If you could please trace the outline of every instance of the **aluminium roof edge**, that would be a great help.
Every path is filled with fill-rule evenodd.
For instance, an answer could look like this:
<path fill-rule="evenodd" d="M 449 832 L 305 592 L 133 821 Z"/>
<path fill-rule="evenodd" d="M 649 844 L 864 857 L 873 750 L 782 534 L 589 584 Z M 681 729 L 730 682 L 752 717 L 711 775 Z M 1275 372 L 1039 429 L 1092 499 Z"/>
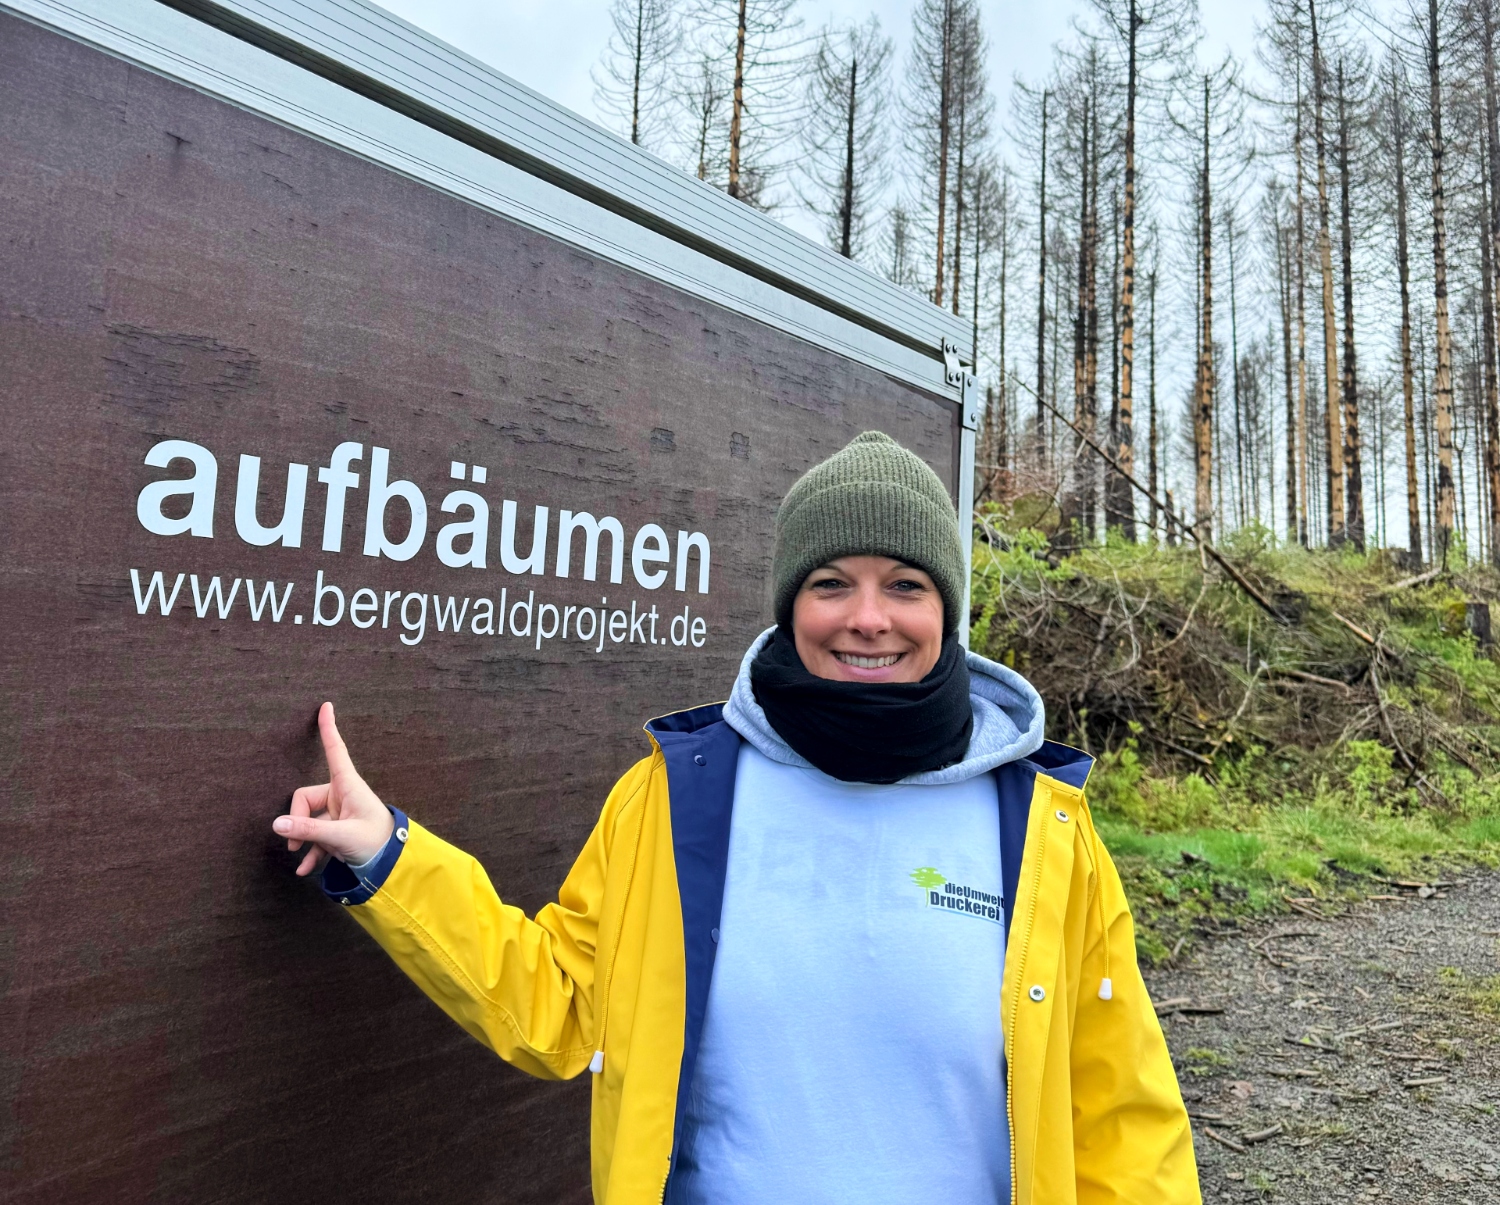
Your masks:
<path fill-rule="evenodd" d="M 943 338 L 956 343 L 965 361 L 972 361 L 971 324 L 669 164 L 366 0 L 157 0 L 198 19 L 654 231 L 932 358 L 940 358 Z"/>

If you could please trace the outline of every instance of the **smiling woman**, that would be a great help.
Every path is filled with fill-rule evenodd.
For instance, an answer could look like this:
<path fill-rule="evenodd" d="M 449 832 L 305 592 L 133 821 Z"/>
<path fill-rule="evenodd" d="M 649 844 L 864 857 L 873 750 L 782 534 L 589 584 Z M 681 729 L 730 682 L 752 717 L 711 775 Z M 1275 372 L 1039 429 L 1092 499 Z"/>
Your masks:
<path fill-rule="evenodd" d="M 772 590 L 777 620 L 747 650 L 729 701 L 652 720 L 653 752 L 621 779 L 555 902 L 530 919 L 502 902 L 475 861 L 381 802 L 353 769 L 326 704 L 320 718 L 333 781 L 299 791 L 275 831 L 310 849 L 298 871 L 307 874 L 329 853 L 323 884 L 452 1017 L 503 1057 L 540 1077 L 594 1073 L 595 1201 L 708 1205 L 847 1200 L 893 1205 L 925 1199 L 1071 1205 L 1081 1197 L 1183 1205 L 1198 1201 L 1190 1133 L 1167 1050 L 1136 966 L 1128 907 L 1081 796 L 1089 758 L 1044 741 L 1041 699 L 1016 673 L 965 651 L 959 639 L 964 561 L 957 515 L 933 470 L 888 436 L 869 431 L 802 476 L 777 511 Z"/>

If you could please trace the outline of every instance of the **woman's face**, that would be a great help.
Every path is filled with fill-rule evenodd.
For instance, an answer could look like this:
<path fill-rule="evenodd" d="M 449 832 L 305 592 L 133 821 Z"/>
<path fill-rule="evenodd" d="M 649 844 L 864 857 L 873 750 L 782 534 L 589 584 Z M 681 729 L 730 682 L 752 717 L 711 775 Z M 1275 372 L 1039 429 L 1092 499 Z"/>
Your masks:
<path fill-rule="evenodd" d="M 793 634 L 797 652 L 808 672 L 825 679 L 867 682 L 916 682 L 928 675 L 941 653 L 944 615 L 943 600 L 928 573 L 885 556 L 848 556 L 830 562 L 808 574 L 793 603 Z"/>

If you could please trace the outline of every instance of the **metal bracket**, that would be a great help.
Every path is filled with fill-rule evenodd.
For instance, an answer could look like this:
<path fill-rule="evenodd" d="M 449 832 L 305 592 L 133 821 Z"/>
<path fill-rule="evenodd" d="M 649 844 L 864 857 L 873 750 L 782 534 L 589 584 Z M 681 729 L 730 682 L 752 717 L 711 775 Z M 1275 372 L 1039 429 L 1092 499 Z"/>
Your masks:
<path fill-rule="evenodd" d="M 952 340 L 945 337 L 941 344 L 945 370 L 945 383 L 960 389 L 961 423 L 964 429 L 973 431 L 978 429 L 980 415 L 977 377 L 966 369 L 960 362 L 958 345 Z"/>
<path fill-rule="evenodd" d="M 963 377 L 961 407 L 961 422 L 964 429 L 976 432 L 979 425 L 981 409 L 978 380 L 972 373 L 964 372 Z"/>
<path fill-rule="evenodd" d="M 951 386 L 962 386 L 964 373 L 959 357 L 959 349 L 956 342 L 948 338 L 944 337 L 941 342 L 941 349 L 945 367 L 945 383 Z"/>

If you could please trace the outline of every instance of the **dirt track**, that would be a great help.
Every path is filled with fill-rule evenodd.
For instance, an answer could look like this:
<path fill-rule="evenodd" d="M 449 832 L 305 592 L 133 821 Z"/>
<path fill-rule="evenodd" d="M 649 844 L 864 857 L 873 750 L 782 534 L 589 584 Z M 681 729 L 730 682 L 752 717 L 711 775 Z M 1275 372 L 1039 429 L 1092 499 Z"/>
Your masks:
<path fill-rule="evenodd" d="M 1423 898 L 1401 888 L 1399 900 L 1373 900 L 1325 919 L 1317 906 L 1214 942 L 1180 964 L 1147 974 L 1176 1061 L 1193 1123 L 1205 1202 L 1271 1200 L 1309 1205 L 1376 1200 L 1449 1205 L 1500 1202 L 1500 874 L 1467 875 Z"/>

